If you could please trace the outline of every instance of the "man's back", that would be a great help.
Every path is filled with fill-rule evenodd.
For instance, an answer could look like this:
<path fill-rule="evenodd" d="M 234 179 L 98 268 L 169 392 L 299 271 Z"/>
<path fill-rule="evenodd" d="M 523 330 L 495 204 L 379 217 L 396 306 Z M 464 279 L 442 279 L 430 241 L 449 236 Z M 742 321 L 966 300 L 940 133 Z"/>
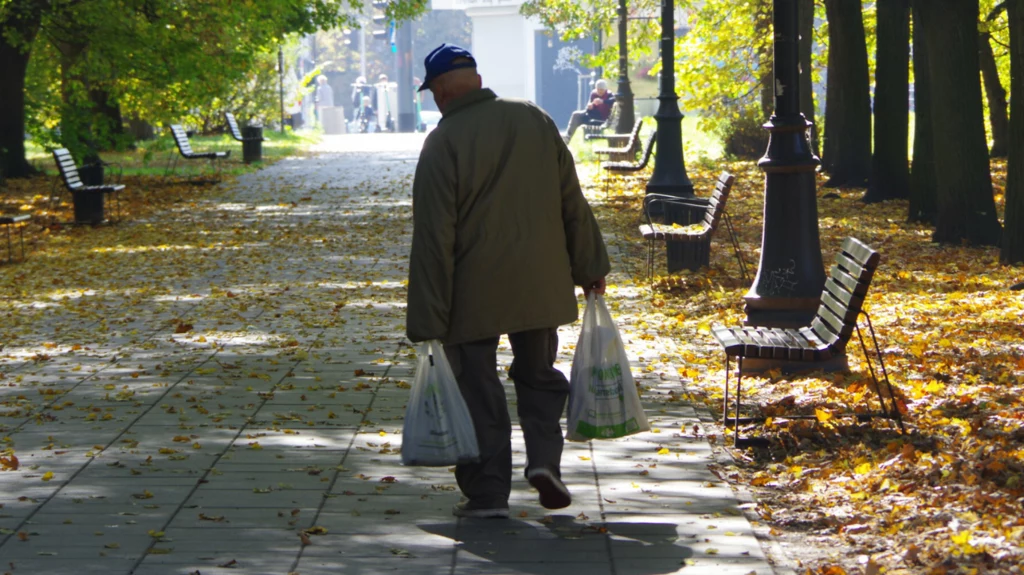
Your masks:
<path fill-rule="evenodd" d="M 489 89 L 470 93 L 452 104 L 437 127 L 428 137 L 420 158 L 414 188 L 413 268 L 410 277 L 410 336 L 423 327 L 425 337 L 447 337 L 446 343 L 565 324 L 577 319 L 573 284 L 604 276 L 608 268 L 601 238 L 576 179 L 574 163 L 550 118 L 536 106 L 524 101 L 497 99 Z M 417 314 L 434 308 L 439 312 L 437 318 L 422 317 Z M 434 250 L 452 256 L 431 262 Z M 443 315 L 446 333 L 436 334 Z M 449 275 L 451 284 L 436 289 Z"/>

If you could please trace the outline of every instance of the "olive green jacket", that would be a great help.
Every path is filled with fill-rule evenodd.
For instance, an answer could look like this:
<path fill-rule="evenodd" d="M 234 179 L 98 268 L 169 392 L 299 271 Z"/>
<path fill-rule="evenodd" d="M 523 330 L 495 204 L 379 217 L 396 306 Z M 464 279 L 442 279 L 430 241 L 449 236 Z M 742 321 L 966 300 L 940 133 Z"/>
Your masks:
<path fill-rule="evenodd" d="M 412 342 L 439 339 L 450 345 L 506 334 L 573 323 L 578 317 L 574 285 L 586 285 L 606 276 L 610 266 L 601 233 L 580 187 L 572 157 L 550 117 L 530 102 L 498 98 L 490 89 L 480 89 L 452 101 L 437 128 L 429 134 L 419 157 L 413 188 L 413 232 L 408 289 L 407 336 Z"/>

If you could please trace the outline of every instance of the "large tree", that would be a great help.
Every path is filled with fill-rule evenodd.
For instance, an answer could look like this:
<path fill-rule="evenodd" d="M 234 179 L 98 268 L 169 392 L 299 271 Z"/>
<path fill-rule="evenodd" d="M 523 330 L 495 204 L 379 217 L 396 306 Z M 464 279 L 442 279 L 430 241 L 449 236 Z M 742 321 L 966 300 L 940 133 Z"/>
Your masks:
<path fill-rule="evenodd" d="M 860 0 L 825 0 L 829 31 L 828 76 L 827 80 L 823 167 L 831 175 L 825 186 L 861 186 L 867 182 L 871 160 L 871 109 L 866 41 Z"/>
<path fill-rule="evenodd" d="M 42 0 L 0 0 L 0 69 L 4 78 L 0 82 L 0 177 L 21 177 L 29 175 L 33 171 L 25 157 L 25 77 L 30 57 L 30 48 L 38 32 L 44 12 L 49 8 L 49 2 Z"/>
<path fill-rule="evenodd" d="M 1004 3 L 1007 7 L 1010 30 L 1011 84 L 1010 91 L 1012 96 L 1009 123 L 1009 136 L 1005 215 L 1005 230 L 1000 258 L 1003 263 L 1012 264 L 1024 264 L 1024 96 L 1024 56 L 1024 0 L 1009 0 Z"/>
<path fill-rule="evenodd" d="M 909 194 L 908 135 L 909 103 L 910 9 L 909 0 L 878 0 L 876 5 L 877 13 L 877 30 L 874 117 L 874 145 L 868 189 L 863 198 L 863 202 L 876 202 L 897 198 L 906 198 Z"/>
<path fill-rule="evenodd" d="M 983 114 L 978 47 L 979 0 L 929 0 L 919 4 L 920 31 L 924 33 L 928 54 L 928 67 L 932 101 L 931 119 L 932 123 L 938 209 L 933 241 L 959 244 L 965 241 L 975 245 L 1000 245 L 1001 229 L 995 208 Z"/>
<path fill-rule="evenodd" d="M 921 19 L 920 14 L 921 0 L 912 1 L 914 92 L 914 104 L 915 118 L 913 156 L 911 167 L 908 221 L 934 223 L 937 210 L 935 163 L 933 141 L 933 134 L 931 94 L 929 67 L 929 55 L 920 23 Z"/>

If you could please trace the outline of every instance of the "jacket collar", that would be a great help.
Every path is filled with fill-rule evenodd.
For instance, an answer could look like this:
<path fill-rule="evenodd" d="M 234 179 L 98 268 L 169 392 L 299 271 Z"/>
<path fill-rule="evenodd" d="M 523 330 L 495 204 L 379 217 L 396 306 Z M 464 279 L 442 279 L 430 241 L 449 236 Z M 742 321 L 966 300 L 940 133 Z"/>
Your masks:
<path fill-rule="evenodd" d="M 486 100 L 491 100 L 498 97 L 490 88 L 482 88 L 470 92 L 452 101 L 447 110 L 443 115 L 442 119 L 452 115 L 464 109 Z"/>

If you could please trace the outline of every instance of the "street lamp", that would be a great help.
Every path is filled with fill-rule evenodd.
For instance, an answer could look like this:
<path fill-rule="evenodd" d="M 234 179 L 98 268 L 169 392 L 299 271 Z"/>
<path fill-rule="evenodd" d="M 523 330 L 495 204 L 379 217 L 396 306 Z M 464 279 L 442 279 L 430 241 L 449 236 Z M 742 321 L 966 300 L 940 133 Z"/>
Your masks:
<path fill-rule="evenodd" d="M 764 126 L 771 133 L 767 150 L 758 164 L 765 174 L 764 222 L 759 268 L 752 286 L 745 296 L 746 324 L 754 326 L 790 327 L 809 324 L 818 307 L 825 278 L 819 239 L 815 173 L 820 161 L 814 154 L 807 137 L 807 129 L 811 125 L 800 112 L 798 30 L 798 0 L 774 0 L 773 13 L 774 37 L 774 92 L 775 112 Z"/>
<path fill-rule="evenodd" d="M 651 204 L 663 210 L 665 223 L 675 223 L 686 225 L 700 221 L 707 209 L 698 206 L 706 201 L 694 197 L 693 185 L 689 179 L 684 166 L 681 123 L 683 116 L 679 109 L 675 88 L 674 63 L 674 0 L 661 0 L 661 36 L 660 47 L 662 62 L 660 81 L 659 105 L 655 118 L 657 122 L 657 152 L 653 174 L 646 187 L 646 192 L 688 198 L 689 203 L 696 205 L 692 209 L 678 205 L 659 203 Z M 666 242 L 668 271 L 673 272 L 684 268 L 695 270 L 708 263 L 708 250 L 697 242 Z"/>

